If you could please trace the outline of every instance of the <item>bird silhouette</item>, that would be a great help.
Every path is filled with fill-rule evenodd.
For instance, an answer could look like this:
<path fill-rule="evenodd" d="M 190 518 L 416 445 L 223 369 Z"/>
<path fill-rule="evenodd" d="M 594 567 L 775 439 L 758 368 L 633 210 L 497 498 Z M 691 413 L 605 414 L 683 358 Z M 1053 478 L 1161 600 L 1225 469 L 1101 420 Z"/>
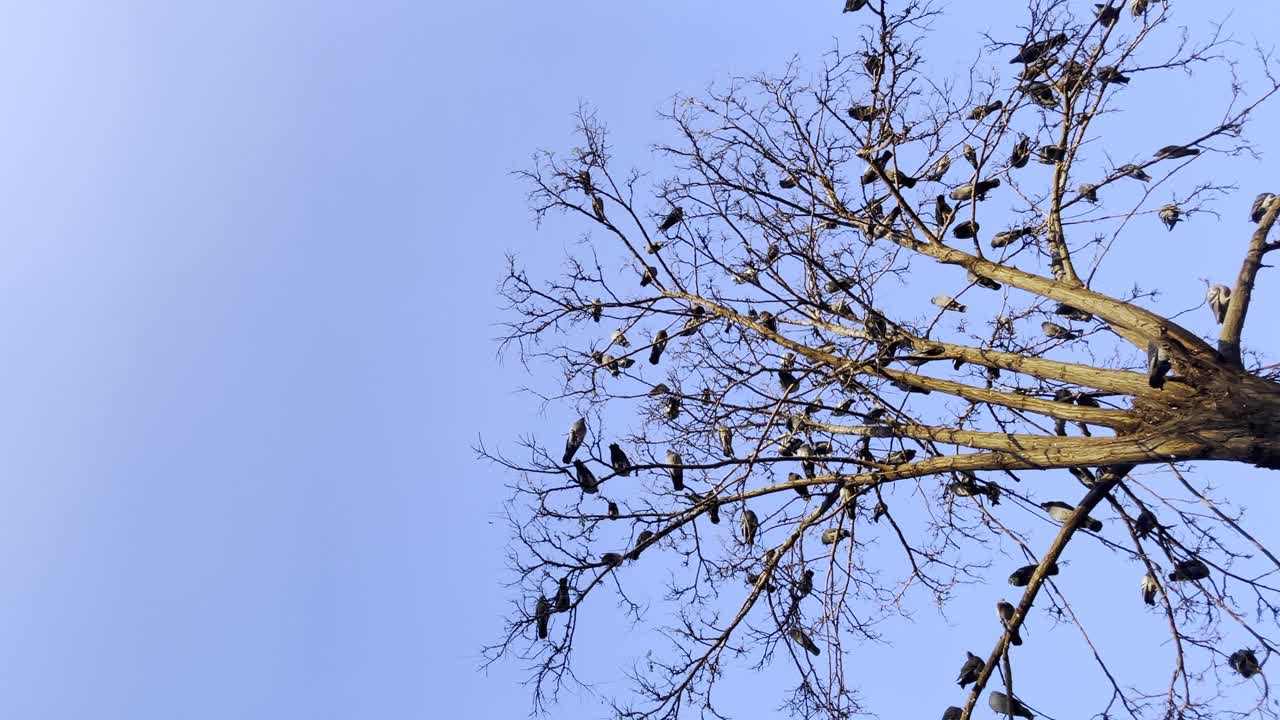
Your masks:
<path fill-rule="evenodd" d="M 1175 204 L 1170 203 L 1160 208 L 1157 215 L 1170 232 L 1182 218 L 1182 214 L 1180 208 Z"/>
<path fill-rule="evenodd" d="M 537 601 L 535 611 L 535 617 L 537 625 L 537 634 L 539 639 L 547 640 L 549 633 L 549 623 L 551 611 L 550 603 L 545 596 L 540 596 Z"/>
<path fill-rule="evenodd" d="M 1023 643 L 1018 631 L 1012 628 L 1011 625 L 1016 611 L 1013 605 L 1002 599 L 997 605 L 998 617 L 1001 623 L 1009 633 L 1010 643 L 1015 646 L 1019 646 Z"/>
<path fill-rule="evenodd" d="M 740 527 L 743 543 L 749 546 L 754 545 L 759 525 L 758 519 L 754 511 L 748 509 L 744 509 L 740 517 Z"/>
<path fill-rule="evenodd" d="M 979 657 L 970 652 L 966 652 L 967 658 L 960 671 L 957 680 L 958 685 L 963 688 L 967 685 L 976 681 L 985 667 L 985 662 Z"/>
<path fill-rule="evenodd" d="M 1208 578 L 1210 574 L 1209 568 L 1199 559 L 1193 558 L 1176 563 L 1173 573 L 1169 573 L 1168 579 L 1172 581 L 1196 581 Z"/>
<path fill-rule="evenodd" d="M 841 540 L 850 536 L 850 531 L 842 527 L 826 528 L 821 535 L 821 542 L 825 545 L 835 545 Z"/>
<path fill-rule="evenodd" d="M 629 459 L 618 443 L 612 443 L 609 445 L 610 455 L 610 464 L 616 474 L 620 476 L 625 476 L 629 475 L 632 467 Z"/>
<path fill-rule="evenodd" d="M 1097 19 L 1100 24 L 1106 27 L 1110 27 L 1118 21 L 1120 14 L 1120 6 L 1114 6 L 1109 2 L 1106 4 L 1095 4 Z"/>
<path fill-rule="evenodd" d="M 1201 151 L 1195 148 L 1179 145 L 1169 145 L 1161 148 L 1154 153 L 1154 157 L 1162 159 L 1179 159 L 1199 155 Z"/>
<path fill-rule="evenodd" d="M 1038 566 L 1033 564 L 1021 567 L 1017 569 L 1009 576 L 1008 581 L 1010 585 L 1017 587 L 1024 587 L 1029 584 L 1030 580 Z M 1045 577 L 1058 575 L 1058 567 L 1056 563 L 1050 563 L 1046 570 Z"/>
<path fill-rule="evenodd" d="M 989 695 L 989 707 L 997 713 L 1006 716 L 1010 714 L 1030 720 L 1034 720 L 1035 715 L 1018 700 L 1015 698 L 1010 698 L 1002 692 L 996 691 L 992 691 Z"/>
<path fill-rule="evenodd" d="M 980 228 L 977 222 L 970 220 L 966 220 L 956 225 L 952 231 L 953 236 L 959 239 L 970 239 L 976 237 Z"/>
<path fill-rule="evenodd" d="M 1253 649 L 1243 649 L 1232 653 L 1229 659 L 1229 666 L 1247 680 L 1253 676 L 1261 672 L 1261 668 Z"/>
<path fill-rule="evenodd" d="M 567 436 L 564 454 L 563 453 L 562 463 L 568 464 L 581 446 L 585 438 L 587 428 L 585 418 L 579 417 L 572 425 Z"/>
<path fill-rule="evenodd" d="M 791 639 L 809 653 L 815 656 L 820 655 L 820 650 L 810 637 L 801 628 L 797 627 L 791 630 L 790 635 Z"/>
<path fill-rule="evenodd" d="M 665 232 L 678 224 L 683 220 L 684 212 L 681 206 L 674 206 L 664 218 L 658 227 L 659 232 Z"/>
<path fill-rule="evenodd" d="M 555 597 L 555 606 L 554 608 L 556 612 L 567 612 L 571 606 L 571 602 L 569 586 L 569 581 L 567 577 L 559 578 L 559 585 L 557 593 Z"/>
<path fill-rule="evenodd" d="M 1033 63 L 1040 59 L 1047 54 L 1066 44 L 1069 39 L 1065 33 L 1059 33 L 1047 39 L 1025 43 L 1014 58 L 1010 60 L 1010 64 L 1023 63 Z"/>
<path fill-rule="evenodd" d="M 1159 584 L 1157 579 L 1152 573 L 1148 573 L 1143 576 L 1141 583 L 1141 587 L 1143 600 L 1146 605 L 1151 606 L 1155 606 L 1155 597 L 1159 589 Z"/>
<path fill-rule="evenodd" d="M 1040 324 L 1044 335 L 1052 339 L 1067 340 L 1076 339 L 1080 337 L 1079 333 L 1069 329 L 1051 321 L 1045 321 Z"/>
<path fill-rule="evenodd" d="M 594 494 L 598 492 L 598 481 L 590 469 L 580 460 L 574 459 L 573 463 L 576 473 L 576 480 L 584 494 Z"/>
<path fill-rule="evenodd" d="M 962 313 L 967 312 L 967 307 L 960 303 L 950 296 L 944 295 L 939 295 L 931 298 L 931 303 L 945 311 L 950 311 Z"/>
<path fill-rule="evenodd" d="M 1021 135 L 1018 141 L 1014 146 L 1011 152 L 1009 163 L 1010 167 L 1020 169 L 1026 166 L 1030 157 L 1030 138 L 1025 135 Z"/>
<path fill-rule="evenodd" d="M 1269 192 L 1264 192 L 1257 195 L 1251 207 L 1249 219 L 1254 223 L 1259 223 L 1266 213 L 1277 196 Z"/>

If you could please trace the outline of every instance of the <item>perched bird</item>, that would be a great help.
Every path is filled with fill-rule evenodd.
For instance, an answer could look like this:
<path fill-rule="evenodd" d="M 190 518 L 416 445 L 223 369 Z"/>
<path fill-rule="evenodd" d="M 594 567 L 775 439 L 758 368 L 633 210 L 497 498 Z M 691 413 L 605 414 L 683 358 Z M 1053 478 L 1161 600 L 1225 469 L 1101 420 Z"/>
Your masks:
<path fill-rule="evenodd" d="M 944 295 L 939 295 L 931 298 L 931 303 L 945 311 L 952 311 L 962 313 L 967 311 L 966 306 L 960 303 L 950 296 Z"/>
<path fill-rule="evenodd" d="M 1059 33 L 1045 40 L 1029 42 L 1023 46 L 1015 57 L 1011 60 L 1010 64 L 1022 63 L 1026 64 L 1035 62 L 1047 54 L 1066 44 L 1069 39 L 1065 33 Z"/>
<path fill-rule="evenodd" d="M 551 607 L 550 603 L 545 596 L 540 596 L 537 601 L 534 615 L 537 623 L 537 634 L 539 639 L 547 639 L 549 632 L 549 623 L 551 611 Z"/>
<path fill-rule="evenodd" d="M 594 217 L 601 223 L 607 222 L 604 202 L 601 196 L 592 193 L 591 200 L 592 209 Z"/>
<path fill-rule="evenodd" d="M 1003 599 L 997 603 L 998 617 L 1001 623 L 1010 633 L 1010 644 L 1018 647 L 1023 643 L 1019 633 L 1010 627 L 1015 614 L 1015 607 Z"/>
<path fill-rule="evenodd" d="M 631 468 L 631 464 L 629 459 L 618 443 L 612 443 L 609 445 L 610 455 L 610 464 L 616 474 L 624 477 L 630 474 Z"/>
<path fill-rule="evenodd" d="M 621 565 L 624 559 L 622 554 L 614 552 L 608 552 L 600 555 L 600 563 L 609 567 L 617 567 Z"/>
<path fill-rule="evenodd" d="M 1142 182 L 1148 182 L 1153 178 L 1138 166 L 1133 164 L 1126 164 L 1115 169 L 1120 175 L 1130 177 L 1138 180 Z"/>
<path fill-rule="evenodd" d="M 825 292 L 834 293 L 848 290 L 857 286 L 857 279 L 850 277 L 830 279 L 824 285 Z M 762 317 L 765 314 L 761 313 Z"/>
<path fill-rule="evenodd" d="M 610 519 L 617 519 L 620 515 L 620 511 L 616 502 L 608 501 L 607 506 L 607 514 Z"/>
<path fill-rule="evenodd" d="M 842 527 L 826 528 L 821 535 L 821 542 L 825 545 L 835 545 L 841 540 L 851 536 L 850 531 Z"/>
<path fill-rule="evenodd" d="M 1097 186 L 1094 184 L 1083 184 L 1076 189 L 1081 199 L 1092 204 L 1097 204 L 1099 201 L 1097 195 Z"/>
<path fill-rule="evenodd" d="M 623 348 L 630 348 L 630 343 L 621 329 L 618 329 L 613 332 L 610 339 L 611 344 L 616 344 Z"/>
<path fill-rule="evenodd" d="M 675 206 L 664 218 L 658 227 L 658 232 L 665 232 L 680 223 L 684 216 L 684 212 L 681 206 Z"/>
<path fill-rule="evenodd" d="M 896 185 L 910 189 L 916 185 L 917 179 L 910 176 L 895 167 L 891 167 L 886 170 L 886 176 L 889 182 Z M 899 213 L 900 209 L 895 208 Z"/>
<path fill-rule="evenodd" d="M 1040 147 L 1037 151 L 1038 160 L 1043 164 L 1052 164 L 1064 160 L 1066 152 L 1064 147 L 1058 145 L 1045 145 Z"/>
<path fill-rule="evenodd" d="M 1026 166 L 1030 157 L 1030 138 L 1025 135 L 1021 135 L 1018 141 L 1013 148 L 1009 160 L 1010 167 L 1019 169 Z"/>
<path fill-rule="evenodd" d="M 598 490 L 598 480 L 587 466 L 580 460 L 574 459 L 573 463 L 576 473 L 576 480 L 585 494 L 595 494 Z"/>
<path fill-rule="evenodd" d="M 1083 322 L 1090 322 L 1093 318 L 1092 314 L 1064 303 L 1059 303 L 1055 308 L 1054 313 L 1068 319 Z"/>
<path fill-rule="evenodd" d="M 953 236 L 959 239 L 968 239 L 976 237 L 980 227 L 978 223 L 970 220 L 966 220 L 956 225 L 952 232 Z"/>
<path fill-rule="evenodd" d="M 562 462 L 566 464 L 570 462 L 582 444 L 585 438 L 587 428 L 585 418 L 581 417 L 574 422 L 569 431 L 566 441 L 565 450 L 563 455 Z"/>
<path fill-rule="evenodd" d="M 567 612 L 571 606 L 571 600 L 569 586 L 568 577 L 563 577 L 559 579 L 559 587 L 554 602 L 554 608 L 556 612 Z"/>
<path fill-rule="evenodd" d="M 1216 284 L 1211 286 L 1207 294 L 1207 300 L 1212 313 L 1217 324 L 1221 324 L 1224 322 L 1231 296 L 1231 289 L 1225 285 Z"/>
<path fill-rule="evenodd" d="M 1155 341 L 1148 343 L 1147 354 L 1148 364 L 1147 368 L 1148 382 L 1150 387 L 1158 389 L 1163 387 L 1167 375 L 1171 368 L 1171 362 L 1168 348 L 1164 345 Z"/>
<path fill-rule="evenodd" d="M 1028 708 L 1015 698 L 1009 698 L 1005 693 L 998 691 L 992 691 L 989 695 L 989 707 L 1000 715 L 1004 716 L 1013 715 L 1031 720 L 1033 720 L 1035 716 Z"/>
<path fill-rule="evenodd" d="M 1169 145 L 1161 148 L 1154 153 L 1154 157 L 1162 159 L 1177 159 L 1199 155 L 1201 151 L 1195 148 L 1179 145 Z"/>
<path fill-rule="evenodd" d="M 1172 581 L 1196 581 L 1208 578 L 1210 573 L 1209 569 L 1200 559 L 1192 558 L 1192 559 L 1181 561 L 1176 564 L 1173 572 L 1169 573 L 1168 579 Z"/>
<path fill-rule="evenodd" d="M 992 290 L 999 290 L 1003 287 L 999 282 L 979 275 L 970 270 L 966 275 L 968 281 L 981 288 Z"/>
<path fill-rule="evenodd" d="M 882 464 L 898 466 L 912 461 L 916 454 L 916 450 L 908 448 L 892 452 L 883 459 Z"/>
<path fill-rule="evenodd" d="M 756 514 L 751 509 L 744 509 L 740 517 L 740 527 L 743 543 L 747 545 L 754 545 L 759 526 L 759 522 Z"/>
<path fill-rule="evenodd" d="M 590 315 L 593 321 L 597 323 L 601 321 L 603 307 L 601 298 L 597 298 L 592 303 L 590 307 Z"/>
<path fill-rule="evenodd" d="M 944 155 L 937 159 L 922 178 L 923 180 L 936 182 L 941 180 L 949 169 L 951 165 L 951 159 L 948 155 Z"/>
<path fill-rule="evenodd" d="M 674 491 L 684 491 L 684 486 L 682 456 L 677 452 L 673 450 L 668 450 L 665 458 L 666 464 L 670 466 L 670 473 Z"/>
<path fill-rule="evenodd" d="M 873 509 L 872 518 L 872 523 L 878 523 L 879 519 L 888 514 L 888 507 L 882 500 L 877 502 Z"/>
<path fill-rule="evenodd" d="M 1036 81 L 1024 83 L 1021 87 L 1022 91 L 1035 102 L 1042 107 L 1049 109 L 1056 109 L 1058 100 L 1053 86 L 1047 83 Z"/>
<path fill-rule="evenodd" d="M 1132 15 L 1136 17 L 1145 14 L 1148 8 L 1149 0 L 1131 0 L 1130 9 Z"/>
<path fill-rule="evenodd" d="M 754 587 L 759 583 L 764 573 L 747 573 L 745 576 L 747 584 Z M 777 587 L 770 582 L 765 585 L 764 589 L 771 593 L 776 591 Z"/>
<path fill-rule="evenodd" d="M 940 194 L 936 196 L 935 203 L 934 218 L 937 225 L 941 228 L 949 222 L 954 213 L 954 208 L 947 203 L 944 195 Z"/>
<path fill-rule="evenodd" d="M 795 589 L 795 594 L 797 598 L 803 598 L 812 592 L 814 572 L 812 569 L 806 569 L 803 573 L 801 579 L 797 583 Z"/>
<path fill-rule="evenodd" d="M 1158 521 L 1155 515 L 1148 509 L 1144 508 L 1139 514 L 1135 522 L 1135 533 L 1140 539 L 1144 539 L 1159 527 Z"/>
<path fill-rule="evenodd" d="M 627 558 L 631 560 L 638 560 L 641 554 L 643 547 L 653 538 L 654 533 L 647 529 L 640 532 L 637 537 L 635 547 L 627 554 Z"/>
<path fill-rule="evenodd" d="M 721 448 L 723 454 L 726 458 L 730 458 L 734 457 L 733 439 L 732 430 L 726 425 L 721 424 L 717 428 L 717 435 Z"/>
<path fill-rule="evenodd" d="M 942 720 L 960 720 L 963 716 L 963 709 L 956 706 L 949 706 L 944 712 Z"/>
<path fill-rule="evenodd" d="M 966 652 L 967 658 L 960 671 L 957 680 L 958 685 L 963 688 L 967 685 L 976 681 L 985 667 L 985 662 L 979 657 L 970 652 Z"/>
<path fill-rule="evenodd" d="M 791 639 L 809 653 L 816 656 L 820 655 L 820 650 L 810 637 L 799 627 L 797 627 L 791 630 L 790 635 Z"/>
<path fill-rule="evenodd" d="M 866 6 L 870 0 L 846 0 L 842 13 L 855 12 Z"/>
<path fill-rule="evenodd" d="M 1049 338 L 1063 340 L 1070 340 L 1079 338 L 1080 334 L 1051 321 L 1045 321 L 1041 323 L 1042 333 Z"/>
<path fill-rule="evenodd" d="M 873 82 L 878 82 L 882 74 L 884 67 L 883 59 L 879 55 L 873 54 L 868 54 L 863 64 L 866 71 L 873 80 Z"/>
<path fill-rule="evenodd" d="M 968 115 L 968 119 L 976 122 L 980 122 L 993 112 L 997 112 L 1003 108 L 1003 101 L 997 100 L 990 103 L 976 106 Z"/>
<path fill-rule="evenodd" d="M 1144 603 L 1150 606 L 1155 606 L 1155 597 L 1159 589 L 1159 583 L 1156 577 L 1152 573 L 1148 573 L 1143 576 L 1141 583 L 1142 596 Z"/>
<path fill-rule="evenodd" d="M 1243 649 L 1232 653 L 1229 659 L 1229 664 L 1231 668 L 1240 674 L 1243 678 L 1248 679 L 1262 671 L 1253 649 Z"/>
<path fill-rule="evenodd" d="M 1094 4 L 1097 9 L 1097 19 L 1100 24 L 1107 27 L 1114 25 L 1118 21 L 1120 14 L 1120 6 L 1113 6 L 1109 1 L 1106 5 L 1100 4 Z"/>
<path fill-rule="evenodd" d="M 975 198 L 980 201 L 985 200 L 988 193 L 995 188 L 1000 186 L 1001 182 L 998 178 L 991 178 L 991 179 L 980 181 L 976 183 L 968 183 L 960 186 L 952 190 L 948 195 L 952 200 L 963 201 Z"/>
<path fill-rule="evenodd" d="M 962 147 L 962 155 L 976 170 L 980 164 L 975 149 L 966 142 Z"/>
<path fill-rule="evenodd" d="M 835 406 L 832 410 L 832 415 L 838 417 L 847 416 L 854 402 L 853 398 L 847 398 Z"/>
<path fill-rule="evenodd" d="M 654 385 L 648 393 L 648 397 L 659 397 L 671 392 L 669 387 L 665 383 L 659 382 L 658 384 Z"/>
<path fill-rule="evenodd" d="M 794 483 L 793 487 L 799 496 L 806 499 L 810 498 L 810 493 L 808 487 L 800 482 L 803 480 L 802 476 L 794 472 L 789 472 L 787 479 L 787 483 Z"/>
<path fill-rule="evenodd" d="M 1250 220 L 1254 223 L 1259 223 L 1266 213 L 1277 196 L 1269 192 L 1264 192 L 1257 195 L 1251 207 L 1250 214 Z"/>
<path fill-rule="evenodd" d="M 892 150 L 884 150 L 879 156 L 868 162 L 868 165 L 863 174 L 860 181 L 862 185 L 867 185 L 878 180 L 880 171 L 882 171 L 892 156 Z"/>
<path fill-rule="evenodd" d="M 1032 234 L 1033 228 L 1014 228 L 994 234 L 990 242 L 991 247 L 996 249 L 1004 247 L 1028 235 Z"/>
<path fill-rule="evenodd" d="M 1096 78 L 1105 84 L 1112 83 L 1117 83 L 1126 85 L 1130 82 L 1130 78 L 1113 66 L 1100 66 L 1096 72 Z"/>
<path fill-rule="evenodd" d="M 681 397 L 674 395 L 667 397 L 664 403 L 664 416 L 669 420 L 675 420 L 679 415 L 681 407 Z"/>
<path fill-rule="evenodd" d="M 1175 204 L 1170 203 L 1164 206 L 1159 209 L 1158 214 L 1159 219 L 1164 223 L 1167 229 L 1171 231 L 1174 227 L 1182 218 L 1182 214 L 1180 208 Z"/>
<path fill-rule="evenodd" d="M 779 180 L 778 184 L 781 189 L 792 189 L 796 187 L 797 183 L 795 176 L 789 172 Z"/>
<path fill-rule="evenodd" d="M 666 243 L 660 242 L 652 242 L 646 242 L 644 248 L 647 254 L 656 254 L 666 246 Z"/>
<path fill-rule="evenodd" d="M 1066 503 L 1059 501 L 1048 501 L 1050 502 L 1040 503 L 1040 507 L 1046 511 L 1053 519 L 1064 523 L 1068 521 L 1074 513 L 1076 509 L 1075 507 Z M 1100 532 L 1102 528 L 1102 522 L 1086 515 L 1083 522 L 1082 526 L 1093 532 Z"/>
<path fill-rule="evenodd" d="M 1038 565 L 1028 565 L 1019 568 L 1012 573 L 1008 579 L 1009 584 L 1016 587 L 1023 587 L 1029 584 L 1030 580 Z M 1045 577 L 1058 575 L 1058 567 L 1056 563 L 1050 563 L 1046 570 Z"/>
<path fill-rule="evenodd" d="M 644 287 L 649 285 L 656 281 L 658 272 L 657 268 L 652 266 L 646 266 L 641 275 L 640 286 Z"/>
<path fill-rule="evenodd" d="M 664 329 L 660 329 L 654 336 L 651 345 L 649 357 L 649 364 L 656 365 L 660 362 L 661 356 L 665 350 L 668 340 L 668 332 Z"/>
<path fill-rule="evenodd" d="M 913 393 L 925 395 L 932 394 L 930 389 L 918 386 L 899 380 L 895 380 L 890 383 L 897 389 L 905 393 Z"/>

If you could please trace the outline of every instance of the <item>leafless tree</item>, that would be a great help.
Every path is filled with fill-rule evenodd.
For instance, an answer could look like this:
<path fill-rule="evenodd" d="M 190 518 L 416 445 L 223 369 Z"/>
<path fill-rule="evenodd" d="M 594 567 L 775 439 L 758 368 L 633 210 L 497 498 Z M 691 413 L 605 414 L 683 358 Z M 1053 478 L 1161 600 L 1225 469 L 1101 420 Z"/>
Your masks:
<path fill-rule="evenodd" d="M 595 230 L 571 255 L 561 278 L 534 280 L 512 260 L 501 289 L 511 315 L 502 346 L 530 368 L 558 367 L 564 379 L 545 402 L 571 407 L 584 421 L 566 442 L 560 426 L 522 440 L 519 456 L 481 446 L 478 453 L 510 470 L 514 613 L 488 658 L 514 655 L 531 662 L 536 711 L 576 678 L 573 651 L 583 604 L 620 598 L 624 613 L 665 599 L 673 618 L 633 674 L 635 694 L 613 700 L 619 718 L 721 717 L 713 692 L 727 655 L 794 667 L 797 689 L 782 701 L 795 716 L 842 718 L 864 711 L 842 649 L 876 635 L 878 620 L 930 603 L 945 607 L 958 587 L 994 573 L 992 547 L 1013 547 L 1027 559 L 1009 580 L 1022 594 L 991 627 L 992 643 L 951 716 L 969 718 L 983 692 L 1001 715 L 1024 709 L 999 697 L 1016 697 L 1010 649 L 1033 606 L 1077 626 L 1082 642 L 1094 646 L 1054 577 L 1068 543 L 1097 543 L 1133 566 L 1134 584 L 1121 601 L 1166 617 L 1173 659 L 1167 686 L 1137 689 L 1093 650 L 1113 693 L 1098 716 L 1200 717 L 1275 713 L 1258 669 L 1276 648 L 1280 560 L 1253 538 L 1236 512 L 1185 468 L 1192 461 L 1224 461 L 1280 469 L 1280 372 L 1241 350 L 1244 323 L 1280 205 L 1197 174 L 1202 160 L 1252 154 L 1244 130 L 1252 112 L 1279 88 L 1266 53 L 1243 53 L 1216 27 L 1178 30 L 1172 3 L 1035 0 L 1004 39 L 985 37 L 984 61 L 945 84 L 923 72 L 922 41 L 943 11 L 923 0 L 849 2 L 866 28 L 859 47 L 833 50 L 820 68 L 742 79 L 673 102 L 667 114 L 674 137 L 658 146 L 671 171 L 657 183 L 641 170 L 615 168 L 605 126 L 588 107 L 577 113 L 580 146 L 565 154 L 539 153 L 524 175 L 538 222 L 554 214 Z M 1208 287 L 1207 306 L 1179 322 L 1148 309 L 1153 291 L 1102 292 L 1098 285 L 1126 285 L 1124 269 L 1107 263 L 1111 251 L 1143 224 L 1188 233 L 1196 216 L 1222 210 L 1255 222 L 1234 284 Z M 1128 84 L 1216 65 L 1234 73 L 1237 61 L 1259 65 L 1268 85 L 1248 91 L 1237 80 L 1219 121 L 1195 134 L 1136 148 L 1110 145 L 1107 124 L 1135 115 L 1155 132 L 1171 107 L 1121 108 Z M 1239 710 L 1220 707 L 1206 673 L 1253 677 L 1257 705 Z M 1080 483 L 1079 496 L 1045 504 L 1027 475 L 1066 468 Z M 636 563 L 664 564 L 673 579 L 664 592 L 627 582 Z M 1024 522 L 1048 517 L 1061 525 L 1048 547 L 1032 547 Z M 1229 625 L 1243 629 L 1251 645 L 1222 647 Z M 901 562 L 867 570 L 870 552 L 892 554 Z M 733 540 L 709 530 L 723 521 Z"/>

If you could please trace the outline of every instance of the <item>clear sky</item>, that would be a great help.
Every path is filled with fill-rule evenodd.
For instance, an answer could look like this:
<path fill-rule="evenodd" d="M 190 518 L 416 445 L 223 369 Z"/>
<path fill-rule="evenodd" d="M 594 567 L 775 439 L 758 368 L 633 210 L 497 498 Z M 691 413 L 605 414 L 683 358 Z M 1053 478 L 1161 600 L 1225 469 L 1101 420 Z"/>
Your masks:
<path fill-rule="evenodd" d="M 647 162 L 647 144 L 665 137 L 655 111 L 676 91 L 692 92 L 729 74 L 776 69 L 795 53 L 812 62 L 854 29 L 837 2 L 437 2 L 375 0 L 43 1 L 0 4 L 0 338 L 0 717 L 48 720 L 521 717 L 530 705 L 517 662 L 478 672 L 480 645 L 495 638 L 510 596 L 503 588 L 502 474 L 472 456 L 476 440 L 502 444 L 521 433 L 558 437 L 570 418 L 560 411 L 542 418 L 516 387 L 540 380 L 496 358 L 497 286 L 505 252 L 517 252 L 536 268 L 551 269 L 581 228 L 552 222 L 535 232 L 518 182 L 509 175 L 538 147 L 565 148 L 579 99 L 597 104 L 624 157 Z M 1268 161 L 1240 160 L 1229 172 L 1242 189 L 1219 223 L 1205 217 L 1168 236 L 1151 234 L 1130 259 L 1149 275 L 1176 268 L 1185 285 L 1166 299 L 1196 302 L 1200 277 L 1233 278 L 1246 231 L 1243 208 L 1267 180 L 1276 191 L 1276 107 L 1260 115 L 1254 134 Z M 883 717 L 934 716 L 957 695 L 944 693 L 966 648 L 987 650 L 994 638 L 990 624 L 962 633 L 966 599 L 944 620 L 927 607 L 878 658 L 926 657 L 916 678 L 883 661 L 866 668 L 871 698 L 908 697 Z M 992 17 L 960 13 L 936 44 L 959 59 L 977 55 L 977 33 L 1020 2 L 986 2 Z M 650 637 L 625 627 L 581 648 L 592 678 L 621 690 L 615 650 Z M 1140 101 L 1160 114 L 1159 130 L 1207 111 L 1174 81 Z M 1249 45 L 1255 29 L 1276 27 L 1280 11 L 1241 0 L 1229 25 Z M 1261 471 L 1212 469 L 1255 505 L 1278 499 Z M 1122 663 L 1141 659 L 1124 639 L 1135 630 L 1102 620 L 1102 640 Z M 734 705 L 766 718 L 778 699 L 743 684 Z M 1251 317 L 1246 338 L 1272 351 L 1280 337 L 1263 311 Z M 569 695 L 559 718 L 595 717 L 602 709 L 594 698 Z M 1265 273 L 1258 307 L 1275 307 L 1279 277 Z M 1124 598 L 1137 598 L 1136 580 L 1120 573 Z M 1030 633 L 1070 632 L 1031 618 Z M 941 631 L 963 636 L 935 647 Z M 970 601 L 989 614 L 989 597 Z"/>

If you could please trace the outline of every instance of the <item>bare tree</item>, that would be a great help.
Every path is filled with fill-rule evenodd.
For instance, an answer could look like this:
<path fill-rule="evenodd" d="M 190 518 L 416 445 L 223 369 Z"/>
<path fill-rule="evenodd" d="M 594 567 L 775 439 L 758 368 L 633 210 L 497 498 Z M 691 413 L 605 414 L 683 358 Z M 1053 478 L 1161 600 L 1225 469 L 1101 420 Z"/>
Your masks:
<path fill-rule="evenodd" d="M 512 654 L 532 662 L 535 710 L 575 678 L 572 660 L 580 607 L 614 593 L 626 612 L 666 597 L 674 618 L 633 673 L 635 693 L 613 701 L 618 717 L 721 716 L 712 694 L 727 655 L 795 667 L 796 690 L 782 701 L 795 716 L 843 718 L 864 711 L 841 650 L 875 634 L 878 619 L 931 603 L 945 607 L 959 585 L 986 579 L 997 547 L 1012 547 L 1026 558 L 1008 579 L 1023 594 L 990 616 L 992 647 L 963 666 L 964 697 L 947 717 L 969 718 L 984 691 L 991 709 L 1011 717 L 1042 709 L 1015 691 L 1010 649 L 1033 606 L 1074 624 L 1090 648 L 1089 634 L 1054 579 L 1069 543 L 1098 543 L 1134 565 L 1131 604 L 1165 616 L 1174 658 L 1166 687 L 1137 689 L 1093 650 L 1113 693 L 1101 716 L 1219 717 L 1214 685 L 1194 682 L 1219 666 L 1256 681 L 1256 706 L 1231 712 L 1274 714 L 1259 669 L 1275 650 L 1280 561 L 1246 530 L 1239 515 L 1184 469 L 1187 462 L 1216 460 L 1280 469 L 1280 373 L 1241 351 L 1244 323 L 1280 205 L 1267 193 L 1252 204 L 1197 172 L 1203 159 L 1252 153 L 1243 129 L 1256 107 L 1279 89 L 1265 52 L 1254 57 L 1269 85 L 1250 94 L 1237 81 L 1219 121 L 1197 133 L 1136 149 L 1109 146 L 1106 125 L 1136 112 L 1156 130 L 1163 108 L 1119 109 L 1129 83 L 1217 64 L 1235 73 L 1234 45 L 1215 27 L 1178 33 L 1167 2 L 1112 4 L 1032 0 L 1020 26 L 985 40 L 984 58 L 966 76 L 940 84 L 923 71 L 922 40 L 942 11 L 922 0 L 848 2 L 866 23 L 860 47 L 831 51 L 820 69 L 741 79 L 671 103 L 672 140 L 658 146 L 672 168 L 651 193 L 647 173 L 614 167 L 605 126 L 587 107 L 577 113 L 580 145 L 567 154 L 539 153 L 525 176 L 539 222 L 554 212 L 595 229 L 555 280 L 533 280 L 512 260 L 502 288 L 512 317 L 502 346 L 528 366 L 562 369 L 562 387 L 545 402 L 573 407 L 581 422 L 522 440 L 521 457 L 480 447 L 480 455 L 511 469 L 511 560 L 519 598 L 502 639 L 486 650 L 490 659 Z M 1187 233 L 1183 221 L 1220 208 L 1256 222 L 1234 284 L 1208 286 L 1207 308 L 1187 317 L 1217 339 L 1149 310 L 1150 291 L 1101 292 L 1113 248 L 1144 223 Z M 1065 468 L 1080 482 L 1076 498 L 1038 498 L 1027 474 Z M 663 594 L 627 582 L 636 563 L 664 564 L 674 578 Z M 1061 524 L 1048 547 L 1033 547 L 1021 522 L 1038 516 Z M 1244 629 L 1252 645 L 1221 647 L 1228 624 Z M 872 548 L 902 561 L 867 569 Z M 1136 203 L 1122 202 L 1124 186 L 1145 188 Z M 709 529 L 723 522 L 734 530 L 728 543 Z"/>

